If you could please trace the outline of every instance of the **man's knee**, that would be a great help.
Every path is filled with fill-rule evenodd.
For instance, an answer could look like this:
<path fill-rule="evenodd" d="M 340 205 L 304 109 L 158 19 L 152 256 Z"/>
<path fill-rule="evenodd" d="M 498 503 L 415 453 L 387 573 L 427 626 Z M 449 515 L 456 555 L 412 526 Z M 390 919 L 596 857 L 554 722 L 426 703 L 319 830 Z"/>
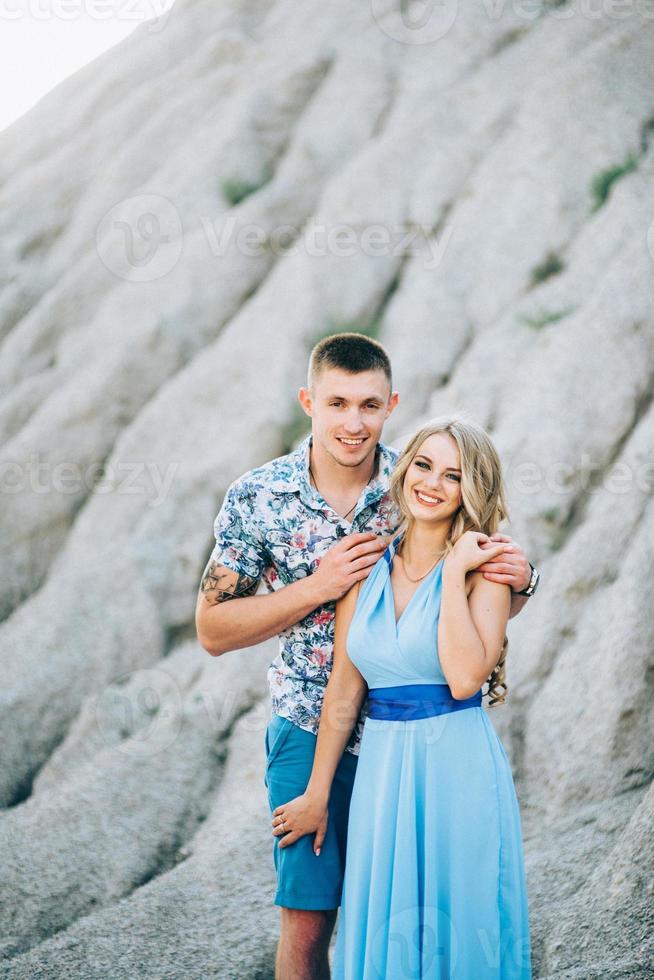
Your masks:
<path fill-rule="evenodd" d="M 331 910 L 315 910 L 293 909 L 281 907 L 281 932 L 283 940 L 290 940 L 297 950 L 301 948 L 308 950 L 323 945 L 328 945 L 336 921 L 337 909 Z"/>

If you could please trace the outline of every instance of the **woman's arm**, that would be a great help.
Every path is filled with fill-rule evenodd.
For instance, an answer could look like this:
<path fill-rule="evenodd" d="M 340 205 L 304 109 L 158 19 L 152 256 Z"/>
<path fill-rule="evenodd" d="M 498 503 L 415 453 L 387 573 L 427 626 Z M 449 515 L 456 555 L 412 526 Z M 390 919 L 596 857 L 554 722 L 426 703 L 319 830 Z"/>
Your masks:
<path fill-rule="evenodd" d="M 482 564 L 475 553 L 485 554 L 478 546 L 478 539 L 486 537 L 475 532 L 466 532 L 443 563 L 441 605 L 438 630 L 438 651 L 440 662 L 454 697 L 458 700 L 472 696 L 479 690 L 498 662 L 501 654 L 511 602 L 511 586 L 486 580 L 481 572 L 473 572 L 471 586 L 466 584 L 466 573 Z M 474 536 L 464 541 L 468 534 Z"/>
<path fill-rule="evenodd" d="M 319 855 L 327 826 L 327 805 L 335 772 L 360 713 L 367 691 L 366 682 L 347 654 L 346 639 L 356 604 L 360 583 L 355 584 L 336 604 L 333 664 L 323 703 L 312 771 L 305 793 L 276 808 L 273 813 L 273 835 L 284 835 L 279 842 L 280 847 L 286 847 L 308 833 L 317 832 L 313 850 Z"/>

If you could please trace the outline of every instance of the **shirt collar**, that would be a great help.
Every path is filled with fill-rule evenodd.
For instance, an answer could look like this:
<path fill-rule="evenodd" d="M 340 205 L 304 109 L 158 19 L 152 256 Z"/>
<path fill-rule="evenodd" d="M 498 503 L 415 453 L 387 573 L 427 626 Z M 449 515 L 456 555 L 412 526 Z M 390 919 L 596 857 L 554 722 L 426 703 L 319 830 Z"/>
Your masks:
<path fill-rule="evenodd" d="M 313 508 L 322 509 L 324 501 L 311 484 L 309 475 L 310 450 L 312 442 L 312 435 L 310 432 L 287 458 L 287 463 L 269 488 L 276 493 L 286 493 L 299 492 L 302 500 Z M 377 454 L 377 469 L 370 482 L 362 491 L 353 518 L 361 511 L 380 499 L 388 490 L 390 476 L 397 458 L 397 451 L 378 442 L 376 450 Z"/>

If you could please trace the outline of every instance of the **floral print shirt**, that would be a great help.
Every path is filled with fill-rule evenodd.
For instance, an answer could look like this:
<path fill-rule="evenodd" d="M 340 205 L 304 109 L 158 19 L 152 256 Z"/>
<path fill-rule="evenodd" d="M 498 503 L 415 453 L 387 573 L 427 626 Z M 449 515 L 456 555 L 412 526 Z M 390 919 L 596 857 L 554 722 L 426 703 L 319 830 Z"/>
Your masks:
<path fill-rule="evenodd" d="M 378 442 L 376 453 L 376 469 L 369 483 L 362 491 L 350 522 L 339 516 L 310 484 L 308 465 L 312 437 L 310 433 L 293 452 L 251 470 L 230 485 L 214 524 L 215 545 L 210 558 L 240 574 L 261 579 L 267 592 L 277 590 L 314 572 L 321 557 L 342 537 L 356 532 L 371 531 L 380 535 L 391 535 L 400 524 L 400 513 L 388 494 L 389 477 L 400 453 Z M 305 730 L 317 734 L 325 689 L 333 661 L 335 601 L 314 610 L 299 622 L 280 633 L 280 652 L 267 670 L 273 711 Z M 366 709 L 365 703 L 346 750 L 358 756 Z"/>

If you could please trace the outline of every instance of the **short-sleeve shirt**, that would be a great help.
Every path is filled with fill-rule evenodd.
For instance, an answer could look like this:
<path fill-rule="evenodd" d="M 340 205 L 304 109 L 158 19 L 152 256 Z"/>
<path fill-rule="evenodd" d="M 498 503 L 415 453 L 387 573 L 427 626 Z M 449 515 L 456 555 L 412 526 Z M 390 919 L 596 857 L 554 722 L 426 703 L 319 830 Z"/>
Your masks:
<path fill-rule="evenodd" d="M 399 455 L 396 449 L 377 443 L 373 476 L 361 493 L 350 522 L 339 516 L 311 485 L 309 474 L 310 449 L 313 437 L 310 433 L 294 451 L 249 471 L 230 485 L 214 524 L 215 545 L 210 558 L 240 574 L 261 580 L 266 591 L 272 592 L 313 573 L 323 555 L 344 536 L 363 531 L 391 535 L 400 524 L 401 514 L 389 495 L 389 478 Z M 324 695 L 333 660 L 335 600 L 315 609 L 307 616 L 279 634 L 279 653 L 267 670 L 273 711 L 301 728 L 317 734 Z M 366 709 L 365 704 L 345 751 L 358 755 Z"/>

